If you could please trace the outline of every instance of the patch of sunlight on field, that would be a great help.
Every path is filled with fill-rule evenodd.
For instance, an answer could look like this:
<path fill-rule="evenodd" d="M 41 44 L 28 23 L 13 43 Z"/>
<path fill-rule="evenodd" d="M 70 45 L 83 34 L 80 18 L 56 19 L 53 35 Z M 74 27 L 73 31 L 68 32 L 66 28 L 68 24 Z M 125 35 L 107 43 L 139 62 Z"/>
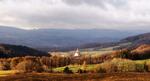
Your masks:
<path fill-rule="evenodd" d="M 79 70 L 77 69 L 82 69 L 83 68 L 82 65 L 67 65 L 69 66 L 60 67 L 52 69 L 56 72 L 63 72 L 63 71 L 65 67 L 70 67 L 68 68 L 74 72 L 77 72 Z M 86 65 L 85 69 L 88 71 L 90 71 L 94 69 L 94 67 L 98 64 L 93 64 L 89 65 Z"/>
<path fill-rule="evenodd" d="M 86 55 L 97 56 L 105 54 L 108 54 L 114 51 L 110 50 L 108 51 L 87 51 L 81 52 L 81 54 Z"/>
<path fill-rule="evenodd" d="M 144 63 L 149 61 L 150 63 L 150 59 L 145 59 L 147 60 L 135 60 L 136 63 Z"/>
<path fill-rule="evenodd" d="M 17 73 L 19 71 L 13 70 L 7 70 L 5 71 L 0 71 L 0 77 L 11 75 Z"/>
<path fill-rule="evenodd" d="M 112 46 L 104 48 L 98 48 L 100 47 L 94 48 L 90 48 L 81 50 L 81 54 L 87 55 L 91 54 L 89 55 L 96 56 L 106 54 L 108 54 L 116 50 L 113 50 L 122 46 L 130 45 L 132 43 L 128 42 L 130 43 L 124 43 L 114 46 Z"/>

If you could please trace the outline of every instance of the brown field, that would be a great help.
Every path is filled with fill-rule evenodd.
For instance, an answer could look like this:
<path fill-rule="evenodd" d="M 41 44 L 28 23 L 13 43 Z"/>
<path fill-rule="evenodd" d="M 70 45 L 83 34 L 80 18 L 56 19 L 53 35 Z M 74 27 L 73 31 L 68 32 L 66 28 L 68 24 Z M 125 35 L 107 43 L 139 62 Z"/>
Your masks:
<path fill-rule="evenodd" d="M 104 74 L 59 74 L 43 73 L 28 73 L 24 74 L 15 74 L 7 76 L 1 77 L 0 76 L 0 81 L 150 81 L 150 73 L 120 73 Z"/>

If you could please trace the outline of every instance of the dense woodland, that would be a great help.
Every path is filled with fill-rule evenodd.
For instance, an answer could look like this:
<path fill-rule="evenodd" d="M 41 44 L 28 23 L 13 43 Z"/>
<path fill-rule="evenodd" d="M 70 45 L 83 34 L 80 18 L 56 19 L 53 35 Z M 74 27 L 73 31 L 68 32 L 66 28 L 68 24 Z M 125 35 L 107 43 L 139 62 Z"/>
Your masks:
<path fill-rule="evenodd" d="M 39 51 L 35 49 L 29 47 L 18 45 L 14 45 L 4 44 L 0 44 L 0 58 L 3 58 L 16 57 L 31 56 L 49 56 L 49 54 L 45 52 Z"/>

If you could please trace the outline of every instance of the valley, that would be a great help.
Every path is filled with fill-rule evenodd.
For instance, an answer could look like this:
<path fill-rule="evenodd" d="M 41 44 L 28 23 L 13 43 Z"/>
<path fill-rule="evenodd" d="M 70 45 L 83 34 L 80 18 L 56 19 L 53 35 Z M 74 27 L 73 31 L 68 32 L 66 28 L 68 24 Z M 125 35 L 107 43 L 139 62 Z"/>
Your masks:
<path fill-rule="evenodd" d="M 0 81 L 33 81 L 69 81 L 67 80 L 76 81 L 129 81 L 150 81 L 149 77 L 150 73 L 150 44 L 149 40 L 150 36 L 149 32 L 144 34 L 142 34 L 134 36 L 124 38 L 118 41 L 109 42 L 101 43 L 103 42 L 95 43 L 96 42 L 81 45 L 76 47 L 71 47 L 68 51 L 66 50 L 61 51 L 55 48 L 50 51 L 43 51 L 33 48 L 27 46 L 19 45 L 4 44 L 0 44 Z M 136 76 L 138 78 L 136 78 L 132 76 Z"/>
<path fill-rule="evenodd" d="M 0 0 L 0 81 L 150 81 L 150 4 L 150 0 Z"/>

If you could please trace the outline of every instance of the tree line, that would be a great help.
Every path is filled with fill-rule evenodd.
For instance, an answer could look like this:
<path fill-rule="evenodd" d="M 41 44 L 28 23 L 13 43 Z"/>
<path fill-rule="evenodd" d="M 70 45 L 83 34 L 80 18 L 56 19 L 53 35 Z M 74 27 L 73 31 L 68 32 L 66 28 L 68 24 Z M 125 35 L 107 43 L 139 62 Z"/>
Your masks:
<path fill-rule="evenodd" d="M 24 57 L 5 58 L 1 58 L 0 61 L 0 70 L 20 70 L 28 72 L 34 71 L 41 72 L 46 70 L 51 71 L 52 69 L 53 68 L 65 66 L 72 64 L 78 64 L 80 65 L 84 63 L 82 62 L 86 62 L 86 64 L 95 64 L 102 63 L 107 57 L 98 56 L 94 57 L 88 56 L 82 56 L 77 58 L 71 57 L 67 56 L 69 57 L 54 56 L 48 57 L 50 56 L 35 57 L 37 56 L 26 56 Z"/>

